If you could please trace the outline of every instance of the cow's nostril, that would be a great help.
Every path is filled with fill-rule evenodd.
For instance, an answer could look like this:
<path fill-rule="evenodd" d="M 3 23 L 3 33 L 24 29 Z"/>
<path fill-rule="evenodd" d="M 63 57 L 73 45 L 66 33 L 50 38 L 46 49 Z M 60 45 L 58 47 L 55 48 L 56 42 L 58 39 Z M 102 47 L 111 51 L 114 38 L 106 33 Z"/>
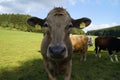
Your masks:
<path fill-rule="evenodd" d="M 49 47 L 50 54 L 51 53 L 55 54 L 53 53 L 57 54 L 60 54 L 64 52 L 65 52 L 66 48 L 62 46 L 53 46 Z"/>

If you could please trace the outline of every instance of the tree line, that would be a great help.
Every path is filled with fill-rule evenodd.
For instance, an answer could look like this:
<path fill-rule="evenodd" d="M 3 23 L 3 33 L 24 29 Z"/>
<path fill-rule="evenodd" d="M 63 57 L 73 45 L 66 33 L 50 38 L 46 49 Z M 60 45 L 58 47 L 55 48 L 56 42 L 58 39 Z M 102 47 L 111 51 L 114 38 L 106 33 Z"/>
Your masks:
<path fill-rule="evenodd" d="M 108 28 L 97 30 L 92 30 L 87 32 L 87 35 L 91 35 L 100 36 L 109 36 L 120 37 L 120 26 L 113 26 L 115 27 Z"/>
<path fill-rule="evenodd" d="M 45 32 L 45 28 L 42 28 L 38 25 L 34 26 L 36 27 L 34 28 L 30 26 L 26 23 L 27 19 L 31 17 L 30 15 L 22 14 L 0 14 L 0 27 L 12 29 L 15 29 L 23 31 L 32 32 L 37 32 L 41 33 Z M 76 34 L 84 34 L 84 31 L 83 30 L 73 29 L 72 29 L 71 33 Z"/>
<path fill-rule="evenodd" d="M 33 32 L 37 32 L 38 29 L 36 28 L 38 27 L 34 28 L 31 27 L 26 23 L 27 19 L 31 17 L 30 15 L 20 14 L 0 14 L 0 27 L 12 29 L 15 29 L 23 31 Z"/>

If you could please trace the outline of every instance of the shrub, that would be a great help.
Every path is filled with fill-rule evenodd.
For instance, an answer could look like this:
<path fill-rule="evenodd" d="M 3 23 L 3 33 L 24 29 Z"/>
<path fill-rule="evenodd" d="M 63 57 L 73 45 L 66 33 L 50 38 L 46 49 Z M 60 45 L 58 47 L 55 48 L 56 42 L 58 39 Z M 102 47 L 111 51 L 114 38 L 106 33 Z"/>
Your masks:
<path fill-rule="evenodd" d="M 73 28 L 70 33 L 73 34 L 85 34 L 85 32 L 83 30 L 79 29 Z"/>

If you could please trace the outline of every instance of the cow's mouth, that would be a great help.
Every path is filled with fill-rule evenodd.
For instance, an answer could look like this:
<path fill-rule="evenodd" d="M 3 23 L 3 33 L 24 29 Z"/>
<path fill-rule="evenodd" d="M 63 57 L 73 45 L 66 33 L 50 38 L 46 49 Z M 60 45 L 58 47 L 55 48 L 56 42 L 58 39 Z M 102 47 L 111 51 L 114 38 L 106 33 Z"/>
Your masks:
<path fill-rule="evenodd" d="M 51 55 L 49 56 L 53 59 L 59 59 L 57 60 L 61 59 L 64 59 L 64 55 L 60 54 L 62 55 Z"/>

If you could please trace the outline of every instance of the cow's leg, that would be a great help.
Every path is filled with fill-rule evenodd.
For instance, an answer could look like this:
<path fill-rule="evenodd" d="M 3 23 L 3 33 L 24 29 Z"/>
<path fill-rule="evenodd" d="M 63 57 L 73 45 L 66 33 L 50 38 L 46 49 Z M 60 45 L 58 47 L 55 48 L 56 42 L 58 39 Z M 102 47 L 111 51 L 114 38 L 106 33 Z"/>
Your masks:
<path fill-rule="evenodd" d="M 100 47 L 96 46 L 95 49 L 96 53 L 96 57 L 99 57 L 100 51 L 101 50 Z"/>
<path fill-rule="evenodd" d="M 109 48 L 108 50 L 110 57 L 111 62 L 114 62 L 113 58 L 113 54 L 111 50 Z"/>
<path fill-rule="evenodd" d="M 112 59 L 113 55 L 110 55 L 110 58 L 111 62 L 114 62 L 113 57 Z"/>
<path fill-rule="evenodd" d="M 117 55 L 113 55 L 115 56 L 115 60 L 118 62 L 119 61 Z"/>
<path fill-rule="evenodd" d="M 49 71 L 48 69 L 47 73 L 48 73 L 49 80 L 56 80 L 55 73 L 53 71 Z"/>
<path fill-rule="evenodd" d="M 81 51 L 79 51 L 80 55 L 81 56 L 80 61 L 83 61 L 84 57 L 84 53 Z"/>
<path fill-rule="evenodd" d="M 56 80 L 56 77 L 54 77 L 51 75 L 52 74 L 48 72 L 48 74 L 49 80 Z"/>
<path fill-rule="evenodd" d="M 70 62 L 64 67 L 66 67 L 65 70 L 64 80 L 70 80 L 71 78 L 71 72 L 72 64 L 72 60 L 68 61 Z"/>
<path fill-rule="evenodd" d="M 101 58 L 101 52 L 100 54 L 101 48 L 99 48 L 98 53 L 98 57 Z"/>
<path fill-rule="evenodd" d="M 85 58 L 83 58 L 85 62 L 87 60 L 87 56 L 88 45 L 86 45 L 87 47 L 85 47 L 84 52 L 84 53 L 83 57 Z"/>
<path fill-rule="evenodd" d="M 116 62 L 119 62 L 117 55 L 117 53 L 120 51 L 116 50 L 114 57 L 115 57 Z"/>
<path fill-rule="evenodd" d="M 81 57 L 83 61 L 86 61 L 87 59 L 87 50 L 86 52 L 84 51 L 83 50 L 82 55 Z"/>
<path fill-rule="evenodd" d="M 80 54 L 81 57 L 80 60 L 82 61 L 86 61 L 87 56 L 86 52 L 80 52 L 81 56 Z"/>
<path fill-rule="evenodd" d="M 95 46 L 95 52 L 96 58 L 98 53 L 98 48 L 99 47 Z"/>
<path fill-rule="evenodd" d="M 56 78 L 54 70 L 52 70 L 52 64 L 48 62 L 45 62 L 44 60 L 45 69 L 48 75 L 49 79 L 50 80 L 56 80 Z"/>
<path fill-rule="evenodd" d="M 85 52 L 83 56 L 85 58 L 83 58 L 85 62 L 87 59 L 87 53 Z"/>

